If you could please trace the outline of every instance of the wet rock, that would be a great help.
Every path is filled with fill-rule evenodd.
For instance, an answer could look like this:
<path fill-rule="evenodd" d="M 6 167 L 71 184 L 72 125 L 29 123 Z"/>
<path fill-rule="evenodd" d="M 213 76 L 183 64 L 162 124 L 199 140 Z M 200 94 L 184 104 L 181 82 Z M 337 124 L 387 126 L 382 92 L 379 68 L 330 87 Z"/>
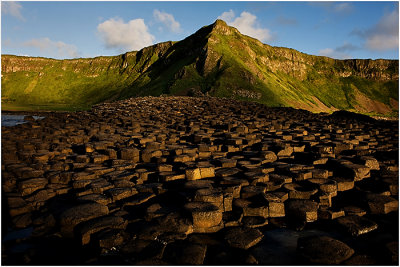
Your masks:
<path fill-rule="evenodd" d="M 399 243 L 395 241 L 394 241 L 386 244 L 386 247 L 389 251 L 391 253 L 392 261 L 393 264 L 398 264 L 399 262 Z"/>
<path fill-rule="evenodd" d="M 214 227 L 219 226 L 222 220 L 222 213 L 220 209 L 216 206 L 210 203 L 204 202 L 191 202 L 184 205 L 186 209 L 192 214 L 193 224 L 195 231 L 200 230 L 204 228 L 206 229 Z M 211 231 L 214 229 L 210 229 Z"/>
<path fill-rule="evenodd" d="M 127 149 L 122 149 L 120 152 L 120 158 L 124 160 L 130 160 L 128 161 L 138 162 L 139 160 L 139 155 L 140 151 L 138 149 L 134 148 L 125 148 Z"/>
<path fill-rule="evenodd" d="M 110 216 L 106 216 L 104 217 L 96 218 L 85 222 L 79 225 L 79 229 L 78 229 L 74 232 L 77 232 L 81 237 L 81 244 L 84 245 L 89 244 L 91 235 L 104 229 L 125 229 L 127 225 L 127 221 L 120 217 Z"/>
<path fill-rule="evenodd" d="M 18 183 L 18 187 L 20 191 L 22 196 L 24 196 L 29 195 L 38 190 L 42 189 L 48 184 L 48 180 L 44 178 L 32 178 L 34 179 L 30 179 L 24 180 Z"/>
<path fill-rule="evenodd" d="M 192 169 L 187 169 L 185 175 L 186 175 L 186 179 L 189 180 L 197 180 L 202 178 L 200 170 L 200 168 L 196 168 Z"/>
<path fill-rule="evenodd" d="M 338 190 L 336 181 L 331 179 L 317 178 L 311 178 L 313 179 L 308 179 L 307 182 L 314 184 L 318 186 L 319 192 L 324 193 L 322 194 L 327 194 L 331 196 L 336 196 Z"/>
<path fill-rule="evenodd" d="M 184 184 L 185 189 L 192 190 L 208 188 L 212 188 L 213 181 L 207 180 L 196 180 L 194 181 L 189 181 Z"/>
<path fill-rule="evenodd" d="M 261 156 L 266 159 L 266 162 L 264 163 L 268 163 L 273 162 L 277 160 L 277 157 L 275 153 L 271 151 L 264 151 L 260 153 Z"/>
<path fill-rule="evenodd" d="M 340 193 L 341 192 L 353 189 L 354 187 L 354 179 L 350 178 L 340 177 L 332 177 L 332 180 L 336 181 L 337 185 L 337 189 Z"/>
<path fill-rule="evenodd" d="M 49 256 L 63 254 L 68 260 L 73 253 L 74 264 L 106 264 L 110 263 L 145 264 L 300 264 L 295 252 L 297 237 L 329 229 L 335 237 L 339 230 L 350 233 L 345 239 L 361 253 L 368 252 L 377 264 L 388 264 L 396 254 L 384 245 L 397 239 L 396 216 L 398 209 L 398 124 L 391 121 L 357 121 L 352 119 L 285 108 L 271 108 L 255 103 L 208 97 L 140 97 L 95 105 L 91 110 L 65 113 L 47 113 L 42 121 L 10 128 L 2 127 L 2 181 L 5 234 L 9 239 L 8 230 L 13 228 L 32 233 L 32 237 L 25 237 L 5 242 L 3 251 L 5 264 L 24 263 L 22 257 L 31 264 L 47 262 Z M 289 241 L 272 238 L 259 243 L 250 250 L 245 250 L 258 236 L 245 240 L 255 233 L 242 235 L 236 248 L 225 241 L 225 232 L 230 229 L 262 229 L 288 231 L 287 227 L 293 227 L 297 230 Z M 351 233 L 360 234 L 374 226 L 370 219 L 379 223 L 379 230 L 353 237 Z M 361 254 L 340 262 L 344 264 L 364 262 Z M 73 236 L 88 245 L 83 249 L 75 241 L 63 238 Z M 38 254 L 37 243 L 42 243 L 48 248 Z M 58 237 L 56 245 L 46 245 L 49 240 Z M 382 248 L 378 251 L 371 247 L 376 243 Z M 22 252 L 17 249 L 32 246 Z M 370 236 L 378 237 L 372 243 Z"/>
<path fill-rule="evenodd" d="M 376 265 L 376 260 L 375 260 L 371 257 L 367 255 L 353 255 L 352 257 L 344 262 L 345 265 L 352 265 L 350 266 L 359 265 Z"/>
<path fill-rule="evenodd" d="M 111 249 L 121 245 L 124 241 L 123 235 L 122 235 L 120 230 L 110 229 L 106 229 L 108 230 L 103 230 L 97 234 L 96 235 L 96 239 L 98 240 L 98 244 L 100 248 L 102 248 Z"/>
<path fill-rule="evenodd" d="M 8 197 L 7 200 L 7 202 L 9 210 L 9 215 L 12 217 L 26 213 L 31 211 L 32 209 L 31 205 L 30 205 L 21 197 Z"/>
<path fill-rule="evenodd" d="M 199 202 L 206 202 L 211 203 L 217 207 L 221 210 L 225 209 L 224 208 L 224 202 L 223 204 L 224 199 L 224 195 L 220 190 L 216 189 L 201 189 L 197 190 L 194 197 L 194 201 Z"/>
<path fill-rule="evenodd" d="M 363 209 L 359 207 L 355 206 L 346 206 L 345 208 L 344 206 L 344 211 L 347 216 L 354 216 L 352 215 L 362 216 L 366 215 L 367 212 Z"/>
<path fill-rule="evenodd" d="M 235 226 L 239 226 L 241 225 L 241 221 L 243 217 L 243 214 L 241 213 L 229 211 L 230 212 L 224 212 L 223 215 L 223 222 L 225 227 Z"/>
<path fill-rule="evenodd" d="M 153 193 L 149 192 L 143 192 L 138 194 L 137 194 L 130 198 L 125 199 L 123 206 L 135 206 L 140 205 L 157 196 Z"/>
<path fill-rule="evenodd" d="M 250 186 L 246 186 L 242 187 L 240 195 L 241 195 L 241 198 L 245 198 L 244 199 L 253 197 L 265 193 L 265 187 L 261 186 L 248 185 Z"/>
<path fill-rule="evenodd" d="M 299 184 L 295 183 L 288 183 L 290 184 L 286 184 L 283 186 L 289 193 L 289 198 L 292 199 L 310 199 L 311 197 L 312 196 L 318 192 L 318 189 L 313 186 L 303 186 Z"/>
<path fill-rule="evenodd" d="M 184 242 L 175 242 L 168 245 L 165 250 L 163 259 L 173 264 L 180 265 L 199 265 L 203 264 L 207 249 L 207 246 L 202 244 L 196 244 L 188 242 L 182 241 Z"/>
<path fill-rule="evenodd" d="M 332 264 L 339 264 L 350 258 L 354 254 L 354 250 L 344 243 L 340 241 L 327 236 L 310 236 L 312 237 L 299 238 L 297 248 L 298 253 L 304 258 L 305 258 L 308 263 L 325 265 Z"/>
<path fill-rule="evenodd" d="M 23 214 L 14 216 L 12 219 L 12 222 L 15 228 L 25 228 L 32 224 L 32 217 L 31 213 L 25 213 Z"/>
<path fill-rule="evenodd" d="M 341 217 L 336 220 L 340 227 L 353 236 L 357 236 L 368 233 L 378 228 L 378 224 L 377 224 L 371 220 L 364 217 L 356 216 L 343 216 L 345 217 Z"/>
<path fill-rule="evenodd" d="M 298 220 L 306 222 L 312 222 L 317 220 L 318 218 L 318 203 L 315 202 L 310 200 L 289 200 L 289 201 L 285 203 L 286 211 L 289 217 L 295 220 Z"/>
<path fill-rule="evenodd" d="M 200 174 L 202 179 L 206 178 L 210 178 L 215 176 L 215 168 L 213 167 L 203 167 L 201 168 L 200 169 Z"/>
<path fill-rule="evenodd" d="M 360 157 L 360 159 L 361 163 L 372 170 L 380 170 L 379 162 L 374 158 L 369 156 L 362 156 L 364 157 Z"/>
<path fill-rule="evenodd" d="M 218 159 L 218 164 L 223 168 L 232 168 L 236 167 L 237 161 L 238 160 L 232 159 L 228 159 L 224 158 L 222 159 Z"/>
<path fill-rule="evenodd" d="M 29 202 L 37 203 L 39 202 L 43 202 L 48 200 L 56 196 L 56 193 L 51 189 L 44 189 L 36 191 L 28 197 L 24 198 Z"/>
<path fill-rule="evenodd" d="M 263 236 L 263 235 L 259 230 L 250 228 L 234 227 L 233 228 L 227 229 L 225 233 L 224 238 L 226 241 L 231 247 L 243 249 L 249 249 L 249 248 L 254 246 L 262 240 Z"/>
<path fill-rule="evenodd" d="M 106 191 L 106 193 L 110 195 L 112 199 L 113 202 L 130 197 L 138 193 L 138 191 L 134 188 L 113 188 Z"/>
<path fill-rule="evenodd" d="M 343 210 L 335 210 L 323 209 L 319 209 L 318 212 L 318 218 L 320 219 L 329 220 L 333 220 L 337 218 L 345 216 L 345 211 Z"/>
<path fill-rule="evenodd" d="M 393 211 L 397 211 L 398 209 L 398 200 L 395 199 L 389 196 L 380 195 L 376 194 L 368 194 L 367 197 L 368 205 L 372 214 L 386 214 Z"/>
<path fill-rule="evenodd" d="M 227 212 L 232 211 L 232 205 L 234 194 L 229 192 L 225 192 L 224 194 L 223 192 L 223 206 L 224 212 Z"/>
<path fill-rule="evenodd" d="M 348 173 L 355 181 L 359 181 L 366 178 L 370 177 L 370 168 L 366 166 L 362 165 L 354 164 L 343 164 L 345 173 Z"/>
<path fill-rule="evenodd" d="M 268 219 L 264 218 L 266 217 L 256 216 L 245 216 L 247 217 L 243 217 L 242 222 L 243 226 L 250 228 L 256 228 L 261 227 L 267 225 L 268 225 Z"/>
<path fill-rule="evenodd" d="M 98 217 L 105 215 L 109 213 L 108 207 L 104 205 L 97 203 L 86 203 L 88 204 L 83 204 L 72 207 L 62 212 L 59 218 L 59 221 L 61 228 L 62 233 L 67 237 L 73 237 L 73 230 L 76 225 L 82 222 Z"/>

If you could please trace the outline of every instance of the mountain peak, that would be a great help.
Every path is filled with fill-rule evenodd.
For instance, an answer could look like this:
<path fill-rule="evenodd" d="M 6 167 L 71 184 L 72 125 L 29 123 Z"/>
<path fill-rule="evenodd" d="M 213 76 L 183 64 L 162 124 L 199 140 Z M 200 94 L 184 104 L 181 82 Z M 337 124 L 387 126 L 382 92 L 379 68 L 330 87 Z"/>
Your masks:
<path fill-rule="evenodd" d="M 217 20 L 212 24 L 205 26 L 183 40 L 178 42 L 168 42 L 155 45 L 140 50 L 113 57 L 103 57 L 73 60 L 56 60 L 8 56 L 2 56 L 2 77 L 1 81 L 2 107 L 41 106 L 54 103 L 56 110 L 63 106 L 70 108 L 80 107 L 85 108 L 92 104 L 96 104 L 106 100 L 112 100 L 136 96 L 169 94 L 170 95 L 189 95 L 196 92 L 207 93 L 212 96 L 229 97 L 258 102 L 271 106 L 290 106 L 318 112 L 325 112 L 340 109 L 362 112 L 375 112 L 381 114 L 395 114 L 398 109 L 398 60 L 337 60 L 304 54 L 295 50 L 264 45 L 256 39 L 243 35 L 235 28 L 230 26 L 224 20 Z"/>
<path fill-rule="evenodd" d="M 212 27 L 212 31 L 215 32 L 220 33 L 218 34 L 228 35 L 232 34 L 234 32 L 238 32 L 238 30 L 236 28 L 229 26 L 228 25 L 226 22 L 220 19 L 218 19 L 211 25 Z"/>
<path fill-rule="evenodd" d="M 219 25 L 217 26 L 229 27 L 225 21 L 220 19 L 218 19 L 212 24 L 216 26 Z"/>

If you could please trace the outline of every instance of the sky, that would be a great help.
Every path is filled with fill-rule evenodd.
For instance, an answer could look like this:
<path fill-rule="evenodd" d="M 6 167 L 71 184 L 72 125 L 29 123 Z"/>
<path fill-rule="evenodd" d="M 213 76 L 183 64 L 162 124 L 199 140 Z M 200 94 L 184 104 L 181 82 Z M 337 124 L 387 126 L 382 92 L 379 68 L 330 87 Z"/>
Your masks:
<path fill-rule="evenodd" d="M 182 40 L 204 26 L 211 24 L 218 18 L 237 28 L 241 33 L 258 39 L 264 43 L 274 46 L 287 47 L 309 54 L 326 56 L 341 59 L 352 58 L 399 59 L 399 2 L 384 1 L 368 2 L 278 2 L 259 1 L 255 2 L 239 2 L 235 1 L 207 2 L 202 1 L 192 2 L 149 1 L 143 2 L 132 1 L 114 2 L 95 1 L 83 2 L 77 1 L 69 2 L 1 1 L 1 54 L 49 57 L 58 59 L 115 55 L 135 50 L 161 42 Z"/>

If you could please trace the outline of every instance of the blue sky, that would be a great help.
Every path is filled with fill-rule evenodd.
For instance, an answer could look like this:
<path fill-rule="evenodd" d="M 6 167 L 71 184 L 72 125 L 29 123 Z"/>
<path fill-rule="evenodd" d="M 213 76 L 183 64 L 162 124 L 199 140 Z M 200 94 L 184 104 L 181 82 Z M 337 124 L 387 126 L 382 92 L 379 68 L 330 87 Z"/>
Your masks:
<path fill-rule="evenodd" d="M 211 24 L 218 18 L 222 18 L 229 24 L 239 29 L 242 33 L 256 38 L 269 45 L 293 48 L 302 52 L 315 55 L 323 55 L 335 58 L 376 58 L 399 59 L 399 19 L 398 2 L 223 2 L 76 2 L 1 2 L 1 54 L 9 54 L 63 58 L 92 57 L 102 55 L 117 55 L 127 51 L 136 50 L 156 43 L 170 40 L 177 41 L 183 39 L 203 26 Z"/>

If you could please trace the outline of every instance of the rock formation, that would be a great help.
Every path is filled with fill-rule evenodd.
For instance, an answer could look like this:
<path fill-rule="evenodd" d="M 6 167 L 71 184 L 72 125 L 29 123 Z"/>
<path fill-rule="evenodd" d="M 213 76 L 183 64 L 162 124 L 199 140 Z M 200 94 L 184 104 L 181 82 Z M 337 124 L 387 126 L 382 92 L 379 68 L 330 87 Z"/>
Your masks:
<path fill-rule="evenodd" d="M 2 127 L 2 221 L 3 227 L 2 264 L 77 265 L 113 265 L 204 264 L 208 265 L 287 264 L 398 264 L 398 122 L 380 121 L 350 113 L 320 114 L 289 108 L 269 108 L 261 104 L 209 97 L 143 97 L 96 105 L 91 110 L 72 113 L 45 113 L 43 120 L 31 120 L 14 127 Z M 281 238 L 287 232 L 292 241 Z"/>

